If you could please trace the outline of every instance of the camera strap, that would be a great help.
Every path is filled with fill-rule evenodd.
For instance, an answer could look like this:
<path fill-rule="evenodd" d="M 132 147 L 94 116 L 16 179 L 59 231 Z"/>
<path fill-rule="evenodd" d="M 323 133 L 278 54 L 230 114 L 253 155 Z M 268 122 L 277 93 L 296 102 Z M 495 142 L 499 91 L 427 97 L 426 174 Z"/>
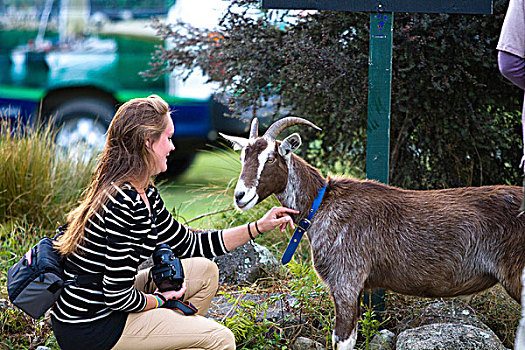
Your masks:
<path fill-rule="evenodd" d="M 196 307 L 188 301 L 185 302 L 181 300 L 168 299 L 160 308 L 166 308 L 174 310 L 175 309 L 180 310 L 183 314 L 187 316 L 196 314 L 198 311 L 197 307 Z M 153 223 L 153 234 L 157 234 L 156 219 L 157 219 L 155 211 L 150 201 L 150 217 Z M 148 285 L 154 282 L 150 272 L 148 275 L 148 279 L 146 283 Z M 149 202 L 149 198 L 147 197 L 147 198 Z"/>
<path fill-rule="evenodd" d="M 195 306 L 188 301 L 185 302 L 181 300 L 168 299 L 162 306 L 162 308 L 175 309 L 180 310 L 185 316 L 197 314 L 198 310 Z"/>

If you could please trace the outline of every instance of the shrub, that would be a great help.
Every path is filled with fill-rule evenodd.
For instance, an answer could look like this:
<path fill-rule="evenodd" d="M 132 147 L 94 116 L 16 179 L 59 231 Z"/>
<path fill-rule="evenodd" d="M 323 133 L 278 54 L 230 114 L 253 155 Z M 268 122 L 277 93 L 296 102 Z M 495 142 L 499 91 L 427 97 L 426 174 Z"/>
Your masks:
<path fill-rule="evenodd" d="M 79 197 L 90 181 L 94 164 L 94 159 L 80 160 L 71 156 L 54 143 L 56 133 L 51 124 L 40 125 L 34 128 L 15 128 L 10 120 L 1 120 L 0 125 L 0 183 L 0 224 L 12 219 L 22 220 L 46 228 L 55 228 L 57 221 L 63 222 L 67 213 L 77 204 Z"/>
<path fill-rule="evenodd" d="M 392 184 L 417 189 L 490 184 L 519 184 L 521 173 L 518 168 L 521 155 L 519 112 L 523 93 L 503 78 L 498 71 L 496 47 L 508 0 L 495 0 L 494 15 L 460 15 L 395 13 L 394 26 L 390 174 Z M 256 105 L 263 99 L 278 95 L 289 114 L 305 117 L 323 128 L 323 133 L 315 133 L 307 128 L 300 129 L 306 140 L 320 139 L 318 144 L 308 150 L 308 158 L 316 164 L 326 164 L 334 172 L 339 165 L 346 171 L 354 163 L 364 168 L 365 160 L 369 24 L 369 13 L 321 11 L 298 20 L 283 30 L 272 24 L 270 11 L 256 20 L 249 12 L 237 11 L 226 14 L 219 35 L 203 30 L 178 31 L 159 22 L 155 24 L 160 36 L 175 41 L 172 49 L 158 48 L 147 75 L 161 74 L 178 66 L 189 68 L 199 67 L 231 94 L 234 104 L 243 107 Z M 234 5 L 243 9 L 257 6 L 258 0 L 233 0 Z"/>

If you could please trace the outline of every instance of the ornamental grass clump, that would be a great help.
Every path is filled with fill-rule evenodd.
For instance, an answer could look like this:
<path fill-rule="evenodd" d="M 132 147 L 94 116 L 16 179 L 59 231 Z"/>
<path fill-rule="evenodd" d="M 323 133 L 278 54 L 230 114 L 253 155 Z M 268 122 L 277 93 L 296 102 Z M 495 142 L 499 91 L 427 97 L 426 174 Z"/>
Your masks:
<path fill-rule="evenodd" d="M 94 157 L 71 156 L 68 151 L 55 144 L 56 130 L 51 122 L 47 123 L 40 123 L 36 126 L 31 126 L 24 124 L 19 120 L 1 120 L 0 125 L 0 188 L 0 225 L 10 220 L 21 220 L 45 228 L 55 228 L 57 222 L 63 222 L 66 214 L 76 205 L 83 190 L 89 183 L 94 165 Z"/>

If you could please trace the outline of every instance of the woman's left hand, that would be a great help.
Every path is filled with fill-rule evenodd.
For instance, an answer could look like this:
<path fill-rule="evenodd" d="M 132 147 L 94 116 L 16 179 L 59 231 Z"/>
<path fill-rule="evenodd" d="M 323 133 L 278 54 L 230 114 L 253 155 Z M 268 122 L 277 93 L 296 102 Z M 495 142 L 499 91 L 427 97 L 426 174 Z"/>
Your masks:
<path fill-rule="evenodd" d="M 179 300 L 177 299 L 182 299 L 186 291 L 186 286 L 184 281 L 181 289 L 177 291 L 171 290 L 161 292 L 157 290 L 157 293 L 159 293 L 163 295 L 166 299 L 167 300 L 172 299 Z"/>
<path fill-rule="evenodd" d="M 287 225 L 289 224 L 292 229 L 296 229 L 295 228 L 293 221 L 289 214 L 298 214 L 299 211 L 292 209 L 284 207 L 274 207 L 268 211 L 261 219 L 257 220 L 257 224 L 259 229 L 264 233 L 270 231 L 278 226 L 280 227 L 280 231 L 283 232 Z"/>

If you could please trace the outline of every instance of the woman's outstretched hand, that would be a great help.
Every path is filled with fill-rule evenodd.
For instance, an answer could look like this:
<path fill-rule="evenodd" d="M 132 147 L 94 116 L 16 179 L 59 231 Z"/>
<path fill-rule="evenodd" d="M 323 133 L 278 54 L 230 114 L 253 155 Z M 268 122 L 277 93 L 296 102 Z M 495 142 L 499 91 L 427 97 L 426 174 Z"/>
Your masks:
<path fill-rule="evenodd" d="M 270 231 L 278 226 L 280 227 L 280 231 L 283 232 L 287 225 L 289 224 L 292 229 L 296 229 L 292 219 L 289 214 L 298 214 L 299 211 L 292 209 L 284 207 L 274 207 L 268 211 L 261 219 L 257 220 L 257 224 L 259 229 L 264 233 Z"/>

